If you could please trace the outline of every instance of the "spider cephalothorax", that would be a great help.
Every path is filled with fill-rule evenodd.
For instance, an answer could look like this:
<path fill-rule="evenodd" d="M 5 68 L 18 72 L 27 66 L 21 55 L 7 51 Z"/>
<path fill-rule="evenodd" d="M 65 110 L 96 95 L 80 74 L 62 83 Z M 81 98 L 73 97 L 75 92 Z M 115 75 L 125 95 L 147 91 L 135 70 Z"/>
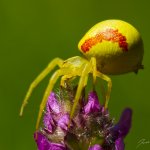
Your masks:
<path fill-rule="evenodd" d="M 20 115 L 22 115 L 24 108 L 27 103 L 30 96 L 33 90 L 52 70 L 57 64 L 60 68 L 53 74 L 49 81 L 48 85 L 46 89 L 41 103 L 37 122 L 36 129 L 38 129 L 43 110 L 45 107 L 48 98 L 58 78 L 61 77 L 61 86 L 65 86 L 65 81 L 68 79 L 72 79 L 77 76 L 80 76 L 79 82 L 75 96 L 74 101 L 71 112 L 71 118 L 73 117 L 74 113 L 83 89 L 87 84 L 89 72 L 93 74 L 93 82 L 95 85 L 96 77 L 99 77 L 104 80 L 108 82 L 108 89 L 106 95 L 105 108 L 107 108 L 111 90 L 112 84 L 111 79 L 105 74 L 121 74 L 129 72 L 137 72 L 141 67 L 142 69 L 143 47 L 142 40 L 139 33 L 133 26 L 126 22 L 119 20 L 107 20 L 97 24 L 88 31 L 78 44 L 79 50 L 83 53 L 85 57 L 83 58 L 79 56 L 72 57 L 66 60 L 65 61 L 59 58 L 53 59 L 48 65 L 41 73 L 31 84 L 24 100 L 21 108 Z"/>

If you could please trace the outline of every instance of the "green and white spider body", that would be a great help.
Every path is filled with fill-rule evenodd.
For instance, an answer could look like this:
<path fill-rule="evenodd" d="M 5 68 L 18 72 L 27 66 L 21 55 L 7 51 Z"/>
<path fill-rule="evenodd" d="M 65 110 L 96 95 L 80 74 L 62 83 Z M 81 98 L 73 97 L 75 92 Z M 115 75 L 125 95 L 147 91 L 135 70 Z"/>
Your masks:
<path fill-rule="evenodd" d="M 21 107 L 20 115 L 22 115 L 24 108 L 27 103 L 30 96 L 34 88 L 51 72 L 54 67 L 58 65 L 59 69 L 55 71 L 50 79 L 47 87 L 44 94 L 40 107 L 38 118 L 36 125 L 36 129 L 38 129 L 43 110 L 44 110 L 48 97 L 59 77 L 61 77 L 61 86 L 65 86 L 65 82 L 67 79 L 71 79 L 78 76 L 80 77 L 79 82 L 76 93 L 70 116 L 73 117 L 76 108 L 83 89 L 87 84 L 89 72 L 93 75 L 93 82 L 95 85 L 96 77 L 98 77 L 104 80 L 108 83 L 108 89 L 106 95 L 105 108 L 107 108 L 110 96 L 112 84 L 111 79 L 106 75 L 111 74 L 121 74 L 129 72 L 136 72 L 140 69 L 142 69 L 142 65 L 143 53 L 144 53 L 142 40 L 139 33 L 133 26 L 126 22 L 119 20 L 107 20 L 97 24 L 88 31 L 78 44 L 79 50 L 83 53 L 84 57 L 77 56 L 69 58 L 65 61 L 59 58 L 53 59 L 43 71 L 38 76 L 31 84 Z"/>

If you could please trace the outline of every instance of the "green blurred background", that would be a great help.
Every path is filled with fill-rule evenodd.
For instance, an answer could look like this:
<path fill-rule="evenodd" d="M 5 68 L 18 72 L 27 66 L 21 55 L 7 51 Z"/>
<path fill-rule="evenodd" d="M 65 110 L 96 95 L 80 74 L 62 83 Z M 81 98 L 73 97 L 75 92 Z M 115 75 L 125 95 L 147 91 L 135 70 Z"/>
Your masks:
<path fill-rule="evenodd" d="M 145 49 L 144 59 L 143 62 L 145 69 L 140 71 L 137 76 L 133 73 L 117 76 L 111 76 L 113 83 L 113 88 L 111 96 L 111 100 L 109 104 L 111 115 L 116 117 L 117 120 L 124 107 L 131 107 L 133 110 L 133 119 L 132 130 L 125 140 L 126 146 L 126 150 L 135 150 L 139 140 L 144 139 L 150 142 L 150 121 L 149 117 L 150 113 L 149 107 L 150 103 L 149 96 L 150 72 L 150 50 L 149 33 L 150 21 L 149 0 L 144 0 L 140 1 L 136 0 L 126 0 L 124 1 L 118 0 L 45 0 L 41 1 L 37 0 L 1 0 L 0 3 L 0 150 L 36 150 L 36 145 L 33 138 L 33 134 L 35 130 L 35 125 L 39 106 L 44 89 L 48 81 L 47 77 L 34 92 L 26 109 L 23 118 L 19 118 L 19 111 L 22 101 L 30 83 L 48 63 L 51 60 L 56 57 L 66 58 L 80 54 L 77 48 L 78 41 L 88 29 L 96 23 L 104 20 L 113 18 L 117 19 L 121 19 L 131 23 L 139 30 L 143 38 Z M 150 149 L 150 144 L 145 144 L 137 149 L 146 150 Z"/>

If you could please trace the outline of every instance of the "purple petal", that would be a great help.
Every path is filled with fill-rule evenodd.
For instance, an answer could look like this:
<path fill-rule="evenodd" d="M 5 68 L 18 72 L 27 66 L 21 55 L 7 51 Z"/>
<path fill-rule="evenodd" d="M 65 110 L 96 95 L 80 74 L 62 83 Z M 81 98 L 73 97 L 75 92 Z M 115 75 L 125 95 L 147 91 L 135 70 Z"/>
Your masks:
<path fill-rule="evenodd" d="M 51 143 L 51 146 L 49 150 L 67 150 L 67 148 L 62 144 L 55 143 Z"/>
<path fill-rule="evenodd" d="M 57 114 L 60 113 L 60 106 L 57 99 L 56 100 L 56 96 L 54 92 L 51 92 L 51 93 L 48 99 L 46 107 L 46 111 L 49 112 L 53 112 Z"/>
<path fill-rule="evenodd" d="M 103 149 L 100 145 L 96 144 L 95 145 L 90 147 L 89 150 L 103 150 Z"/>
<path fill-rule="evenodd" d="M 44 135 L 38 132 L 34 134 L 34 137 L 38 147 L 38 150 L 49 150 L 51 144 Z M 36 138 L 37 135 L 37 140 Z"/>
<path fill-rule="evenodd" d="M 35 138 L 37 133 L 37 139 L 35 139 L 35 140 L 37 144 L 38 150 L 66 150 L 66 148 L 63 144 L 53 143 L 52 143 L 49 141 L 48 140 L 44 135 L 38 132 L 34 134 L 34 138 Z"/>
<path fill-rule="evenodd" d="M 90 91 L 88 98 L 88 102 L 85 106 L 84 109 L 84 113 L 87 114 L 94 113 L 92 112 L 97 112 L 101 110 L 101 107 L 99 102 L 98 97 L 95 91 L 91 92 Z"/>
<path fill-rule="evenodd" d="M 115 143 L 115 149 L 118 150 L 124 150 L 124 148 L 125 146 L 122 138 L 120 138 L 116 140 Z"/>
<path fill-rule="evenodd" d="M 70 120 L 69 114 L 66 114 L 62 116 L 58 121 L 58 126 L 63 129 L 66 130 L 68 129 L 69 120 Z"/>
<path fill-rule="evenodd" d="M 128 133 L 131 127 L 132 117 L 132 110 L 130 108 L 126 108 L 123 112 L 118 123 L 115 127 L 115 130 L 117 130 L 119 135 L 117 136 L 121 137 L 125 137 Z"/>
<path fill-rule="evenodd" d="M 45 128 L 50 132 L 54 131 L 53 130 L 53 128 L 55 125 L 54 121 L 51 115 L 51 114 L 46 112 L 45 116 L 44 114 L 44 119 L 43 120 Z"/>

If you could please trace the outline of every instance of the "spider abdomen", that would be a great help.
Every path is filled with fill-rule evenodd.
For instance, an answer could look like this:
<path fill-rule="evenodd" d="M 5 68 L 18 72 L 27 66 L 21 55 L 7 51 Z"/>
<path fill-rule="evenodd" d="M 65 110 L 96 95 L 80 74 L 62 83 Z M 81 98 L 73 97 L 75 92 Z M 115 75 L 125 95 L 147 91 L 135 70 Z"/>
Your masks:
<path fill-rule="evenodd" d="M 99 43 L 100 43 L 104 41 L 109 41 L 111 42 L 118 43 L 118 45 L 121 49 L 122 48 L 123 51 L 128 51 L 128 43 L 126 41 L 126 37 L 124 36 L 120 33 L 119 33 L 117 29 L 107 28 L 107 29 L 103 31 L 98 33 L 94 36 L 90 38 L 85 40 L 85 41 L 81 46 L 82 51 L 86 53 L 87 52 L 94 46 Z"/>
<path fill-rule="evenodd" d="M 97 69 L 102 72 L 106 74 L 120 74 L 133 71 L 136 72 L 142 67 L 142 63 L 143 53 L 143 51 L 144 53 L 142 40 L 139 33 L 133 26 L 126 22 L 119 20 L 107 20 L 97 24 L 90 29 L 79 42 L 78 46 L 81 52 L 85 55 L 87 59 L 90 59 L 91 57 L 95 57 L 97 62 Z"/>

